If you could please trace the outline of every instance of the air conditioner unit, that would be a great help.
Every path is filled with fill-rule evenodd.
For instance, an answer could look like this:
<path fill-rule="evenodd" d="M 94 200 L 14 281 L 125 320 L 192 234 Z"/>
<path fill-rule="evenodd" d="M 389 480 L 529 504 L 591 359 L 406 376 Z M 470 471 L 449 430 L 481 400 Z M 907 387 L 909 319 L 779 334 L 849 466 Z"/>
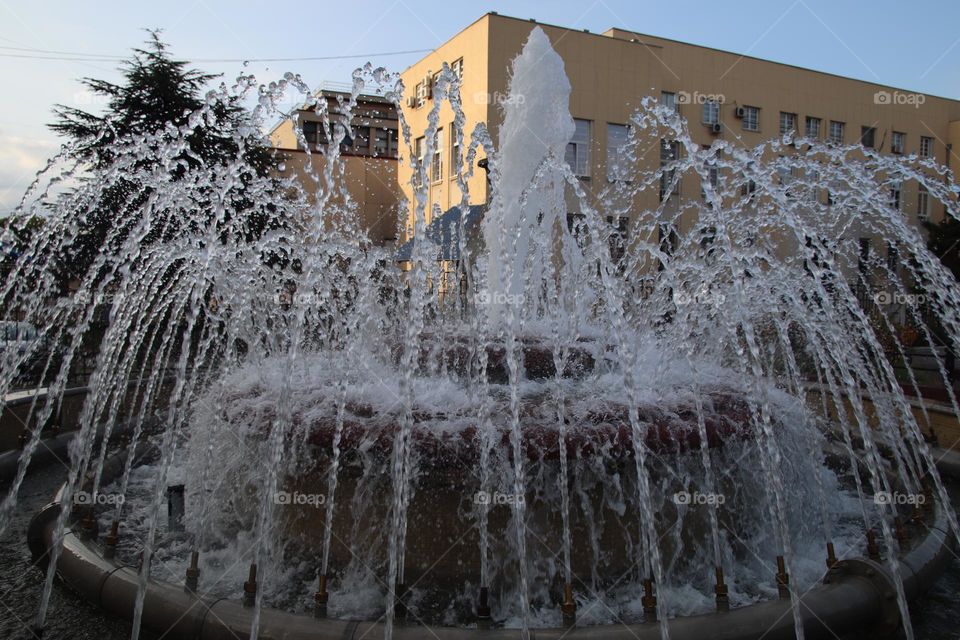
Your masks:
<path fill-rule="evenodd" d="M 709 125 L 710 131 L 714 134 L 718 134 L 722 132 L 722 124 L 720 123 L 713 123 Z"/>
<path fill-rule="evenodd" d="M 410 108 L 414 108 L 418 106 L 417 103 L 417 98 L 414 96 L 409 96 L 406 100 L 406 106 Z"/>
<path fill-rule="evenodd" d="M 745 107 L 741 107 L 737 106 L 735 110 L 735 117 L 741 119 L 745 117 Z"/>

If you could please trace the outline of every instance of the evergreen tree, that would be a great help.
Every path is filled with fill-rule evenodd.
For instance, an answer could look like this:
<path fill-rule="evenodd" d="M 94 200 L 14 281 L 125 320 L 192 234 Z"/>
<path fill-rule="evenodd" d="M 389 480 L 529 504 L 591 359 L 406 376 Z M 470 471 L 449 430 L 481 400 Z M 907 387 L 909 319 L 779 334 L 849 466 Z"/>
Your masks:
<path fill-rule="evenodd" d="M 134 49 L 132 58 L 121 65 L 123 81 L 118 84 L 86 77 L 81 83 L 93 94 L 104 98 L 106 109 L 99 115 L 61 105 L 54 107 L 56 121 L 49 126 L 52 130 L 73 142 L 74 156 L 91 170 L 85 180 L 95 180 L 109 170 L 116 157 L 116 143 L 143 140 L 147 148 L 138 158 L 136 168 L 143 169 L 161 161 L 148 151 L 150 145 L 162 145 L 164 133 L 186 125 L 190 115 L 205 106 L 205 88 L 216 76 L 190 68 L 187 62 L 173 58 L 157 31 L 150 31 L 146 47 Z M 59 260 L 58 277 L 64 286 L 71 280 L 83 277 L 101 252 L 112 252 L 118 249 L 139 218 L 139 213 L 152 192 L 150 186 L 133 179 L 122 179 L 100 191 L 96 204 L 83 204 L 84 212 L 77 212 L 77 233 Z M 213 116 L 196 125 L 186 139 L 187 147 L 171 166 L 166 178 L 176 180 L 197 163 L 226 163 L 234 160 L 240 152 L 236 136 L 243 138 L 245 166 L 261 177 L 267 175 L 273 166 L 272 156 L 253 131 L 245 133 L 243 107 L 234 101 L 227 101 L 218 96 L 211 110 Z M 147 243 L 179 232 L 187 221 L 160 217 L 160 221 L 146 238 Z M 261 211 L 244 220 L 245 236 L 251 241 L 263 232 L 267 221 Z M 234 211 L 243 214 L 242 199 Z"/>

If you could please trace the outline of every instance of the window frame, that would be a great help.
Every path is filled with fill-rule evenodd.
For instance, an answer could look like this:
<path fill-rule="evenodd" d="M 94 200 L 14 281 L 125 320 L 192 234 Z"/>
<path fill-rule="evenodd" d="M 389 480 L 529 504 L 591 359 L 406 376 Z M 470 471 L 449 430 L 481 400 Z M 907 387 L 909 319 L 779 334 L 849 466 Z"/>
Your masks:
<path fill-rule="evenodd" d="M 591 176 L 591 159 L 590 155 L 592 138 L 592 121 L 587 119 L 579 118 L 573 118 L 575 126 L 575 131 L 573 136 L 567 144 L 565 151 L 565 160 L 570 167 L 573 174 L 580 178 L 585 178 L 589 179 Z M 581 132 L 579 128 L 579 123 L 585 123 L 586 135 L 586 140 L 579 139 Z M 572 147 L 573 153 L 573 164 L 568 158 Z M 581 174 L 581 161 L 582 159 L 583 171 Z"/>
<path fill-rule="evenodd" d="M 623 158 L 623 149 L 628 145 L 631 128 L 629 124 L 623 124 L 607 122 L 606 171 L 606 177 L 609 182 L 630 182 L 629 175 L 624 172 L 628 168 L 621 165 Z M 623 137 L 620 146 L 616 148 L 611 144 L 611 130 L 622 130 Z"/>
<path fill-rule="evenodd" d="M 898 154 L 902 154 L 905 152 L 906 144 L 906 132 L 894 131 L 893 130 L 891 138 L 891 153 Z"/>
<path fill-rule="evenodd" d="M 845 122 L 841 121 L 831 120 L 829 122 L 827 134 L 827 141 L 832 144 L 840 145 L 844 144 L 845 134 Z M 836 127 L 839 131 L 839 136 L 834 136 L 834 130 Z"/>
<path fill-rule="evenodd" d="M 797 114 L 792 112 L 787 112 L 781 111 L 779 119 L 779 128 L 781 136 L 790 133 L 796 136 L 797 130 Z M 785 115 L 792 123 L 789 128 L 785 128 Z"/>
<path fill-rule="evenodd" d="M 805 125 L 804 136 L 810 139 L 820 140 L 822 135 L 823 128 L 822 127 L 823 118 L 812 116 L 805 116 Z M 816 127 L 816 133 L 811 136 L 811 126 L 815 123 Z"/>
<path fill-rule="evenodd" d="M 721 108 L 719 100 L 707 100 L 702 103 L 701 112 L 701 123 L 707 125 L 713 125 L 720 124 L 721 120 Z M 715 115 L 715 119 L 708 119 L 708 113 Z"/>
<path fill-rule="evenodd" d="M 444 161 L 444 143 L 445 145 L 444 130 L 442 127 L 438 127 L 434 134 L 433 152 L 430 163 L 430 183 L 435 184 L 443 181 L 444 177 L 443 169 Z"/>
<path fill-rule="evenodd" d="M 928 221 L 930 218 L 930 213 L 929 192 L 923 184 L 918 185 L 917 200 L 917 218 L 921 221 Z"/>
<path fill-rule="evenodd" d="M 741 121 L 742 130 L 752 132 L 760 132 L 760 108 L 758 107 L 747 105 L 743 105 L 743 117 Z"/>

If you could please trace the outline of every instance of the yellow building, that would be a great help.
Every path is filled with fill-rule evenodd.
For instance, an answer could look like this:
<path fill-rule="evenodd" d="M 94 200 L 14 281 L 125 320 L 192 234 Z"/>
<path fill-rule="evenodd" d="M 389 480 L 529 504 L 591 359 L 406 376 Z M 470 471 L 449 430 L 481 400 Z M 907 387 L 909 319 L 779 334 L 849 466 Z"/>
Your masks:
<path fill-rule="evenodd" d="M 330 199 L 331 209 L 355 210 L 356 222 L 375 246 L 392 246 L 396 239 L 401 196 L 397 176 L 398 152 L 398 118 L 395 103 L 382 97 L 373 95 L 361 95 L 353 109 L 351 121 L 352 137 L 344 131 L 339 148 L 340 174 L 334 177 L 334 182 L 343 187 L 343 193 L 337 193 Z M 326 152 L 330 136 L 337 139 L 338 133 L 325 127 L 322 118 L 315 109 L 304 106 L 296 110 L 293 117 L 283 120 L 270 133 L 271 144 L 283 156 L 284 174 L 296 176 L 312 199 L 318 194 L 317 176 L 322 180 L 327 163 Z M 341 90 L 322 90 L 316 97 L 326 101 L 329 127 L 345 124 L 341 101 L 349 100 L 350 94 Z"/>
<path fill-rule="evenodd" d="M 707 146 L 720 137 L 751 148 L 790 129 L 801 135 L 848 144 L 860 141 L 883 153 L 913 154 L 932 157 L 939 163 L 956 169 L 958 156 L 950 150 L 960 144 L 960 101 L 920 94 L 756 58 L 613 28 L 598 34 L 487 13 L 401 74 L 408 94 L 402 110 L 411 130 L 414 157 L 423 155 L 428 114 L 433 106 L 432 83 L 445 62 L 461 77 L 462 108 L 466 119 L 464 130 L 468 137 L 478 122 L 486 125 L 495 144 L 502 116 L 499 105 L 507 96 L 508 70 L 534 26 L 541 26 L 562 58 L 572 86 L 570 109 L 578 130 L 567 150 L 567 161 L 584 182 L 588 193 L 600 191 L 600 181 L 608 180 L 608 157 L 615 157 L 617 143 L 625 138 L 625 124 L 644 96 L 656 96 L 662 103 L 674 105 L 688 123 L 695 142 Z M 462 201 L 456 181 L 454 114 L 449 104 L 442 104 L 434 157 L 422 159 L 429 164 L 428 224 L 435 211 L 446 211 Z M 897 196 L 899 208 L 909 220 L 940 219 L 945 211 L 914 185 L 905 184 Z M 483 171 L 478 170 L 468 183 L 470 204 L 485 203 L 488 188 Z M 412 166 L 406 160 L 398 168 L 398 180 L 407 202 L 412 202 Z M 700 198 L 700 187 L 690 175 L 680 184 L 679 198 Z M 636 205 L 650 210 L 657 207 L 659 194 L 645 193 Z M 661 158 L 651 152 L 646 169 L 654 168 Z M 413 225 L 412 207 L 407 210 L 407 238 Z"/>

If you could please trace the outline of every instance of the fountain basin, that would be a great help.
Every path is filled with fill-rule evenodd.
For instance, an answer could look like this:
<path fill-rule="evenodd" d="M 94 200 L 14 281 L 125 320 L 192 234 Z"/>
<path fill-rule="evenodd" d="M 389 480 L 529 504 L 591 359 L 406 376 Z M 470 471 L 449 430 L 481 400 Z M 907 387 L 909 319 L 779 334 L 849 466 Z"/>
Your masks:
<path fill-rule="evenodd" d="M 895 601 L 888 599 L 894 583 L 887 567 L 861 557 L 843 562 L 827 576 L 826 581 L 801 596 L 801 614 L 807 639 L 831 638 L 857 632 L 881 638 L 890 633 L 890 621 L 900 619 Z M 188 592 L 179 586 L 151 580 L 146 589 L 142 625 L 171 639 L 224 640 L 248 635 L 254 612 L 241 604 L 239 592 L 236 599 L 210 598 Z M 98 544 L 68 531 L 63 538 L 63 551 L 58 564 L 58 576 L 75 591 L 110 614 L 131 620 L 139 577 L 135 569 L 103 556 Z M 705 637 L 723 640 L 793 639 L 795 632 L 788 599 L 745 606 L 728 612 L 676 618 L 670 621 L 671 637 L 682 640 L 699 640 Z M 916 543 L 897 560 L 909 600 L 926 591 L 949 564 L 956 546 L 943 511 L 938 506 L 928 518 Z M 268 640 L 384 638 L 385 625 L 381 623 L 322 619 L 265 608 L 261 614 L 259 637 Z M 613 639 L 629 635 L 643 640 L 660 638 L 660 629 L 655 623 L 567 629 L 537 629 L 536 637 L 551 639 L 570 638 Z M 34 518 L 29 529 L 30 545 L 36 559 L 41 562 L 52 543 L 54 526 L 60 507 L 57 498 Z M 476 638 L 502 640 L 522 638 L 520 629 L 476 629 L 431 627 L 430 634 L 441 640 Z M 400 639 L 424 637 L 423 626 L 397 626 L 392 635 Z"/>

